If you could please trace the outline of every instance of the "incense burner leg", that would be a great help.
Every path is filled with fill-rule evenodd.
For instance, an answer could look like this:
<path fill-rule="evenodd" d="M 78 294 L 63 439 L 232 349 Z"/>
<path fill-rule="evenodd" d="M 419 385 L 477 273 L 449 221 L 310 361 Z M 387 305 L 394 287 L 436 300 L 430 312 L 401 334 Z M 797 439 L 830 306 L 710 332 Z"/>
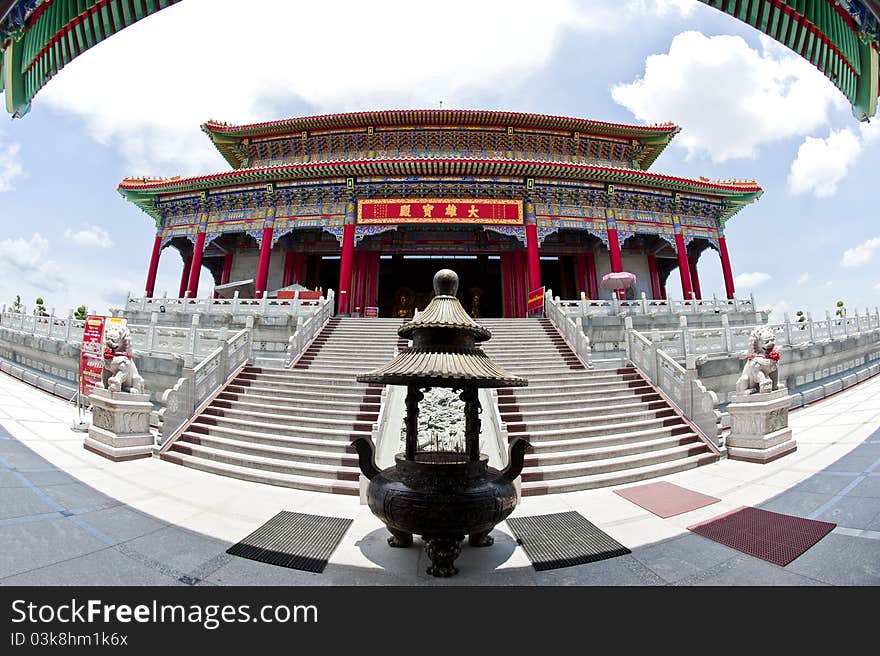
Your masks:
<path fill-rule="evenodd" d="M 450 577 L 458 573 L 458 569 L 454 566 L 454 562 L 461 552 L 461 543 L 463 536 L 447 537 L 432 537 L 422 536 L 426 541 L 426 552 L 431 561 L 431 565 L 426 570 L 427 574 L 437 577 Z"/>
<path fill-rule="evenodd" d="M 413 542 L 413 535 L 410 533 L 393 529 L 389 527 L 388 530 L 392 534 L 387 540 L 389 546 L 396 548 L 404 548 L 412 546 Z"/>
<path fill-rule="evenodd" d="M 473 533 L 469 535 L 469 544 L 473 547 L 486 547 L 494 545 L 494 539 L 490 534 L 491 528 L 490 531 L 486 531 L 477 533 Z"/>

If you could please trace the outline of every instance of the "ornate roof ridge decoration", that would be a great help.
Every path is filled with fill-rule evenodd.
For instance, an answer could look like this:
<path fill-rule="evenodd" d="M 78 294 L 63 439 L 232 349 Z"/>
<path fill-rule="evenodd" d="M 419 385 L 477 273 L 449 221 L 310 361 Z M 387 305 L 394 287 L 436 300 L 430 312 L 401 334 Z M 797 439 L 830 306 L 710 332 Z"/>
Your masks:
<path fill-rule="evenodd" d="M 434 125 L 459 125 L 525 128 L 540 127 L 572 130 L 590 134 L 590 130 L 629 131 L 635 134 L 654 133 L 676 134 L 682 128 L 670 122 L 651 125 L 629 124 L 558 115 L 490 110 L 455 109 L 401 109 L 397 110 L 377 110 L 296 117 L 246 124 L 234 124 L 213 120 L 208 121 L 201 126 L 204 131 L 230 133 L 243 137 L 256 135 L 297 133 L 304 130 L 385 126 Z"/>
<path fill-rule="evenodd" d="M 191 191 L 209 188 L 216 182 L 228 180 L 232 184 L 243 184 L 282 179 L 302 179 L 358 175 L 417 174 L 460 174 L 464 173 L 500 175 L 544 175 L 576 179 L 611 177 L 620 182 L 659 181 L 702 188 L 711 193 L 722 191 L 744 191 L 762 193 L 763 189 L 754 181 L 713 181 L 703 177 L 696 179 L 673 176 L 642 170 L 583 164 L 538 161 L 456 158 L 403 158 L 398 159 L 310 162 L 241 169 L 199 176 L 163 178 L 127 177 L 118 186 L 120 193 L 139 190 L 160 192 Z M 596 175 L 585 177 L 584 173 Z"/>
<path fill-rule="evenodd" d="M 378 127 L 451 127 L 458 126 L 512 129 L 551 129 L 568 131 L 586 136 L 612 136 L 641 142 L 644 150 L 638 164 L 641 169 L 648 169 L 681 128 L 670 122 L 648 125 L 627 124 L 556 115 L 488 110 L 460 109 L 402 109 L 398 110 L 377 110 L 296 117 L 249 124 L 235 124 L 214 120 L 207 121 L 201 127 L 224 158 L 235 168 L 243 167 L 247 163 L 238 148 L 243 140 L 255 137 L 282 136 L 298 136 L 317 130 L 346 129 L 366 131 Z"/>

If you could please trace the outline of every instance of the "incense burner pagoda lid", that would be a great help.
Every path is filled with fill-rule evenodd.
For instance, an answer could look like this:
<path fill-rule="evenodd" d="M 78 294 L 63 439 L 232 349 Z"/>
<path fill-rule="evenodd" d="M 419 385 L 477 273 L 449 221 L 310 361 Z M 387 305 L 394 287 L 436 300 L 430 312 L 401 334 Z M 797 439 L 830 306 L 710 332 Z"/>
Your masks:
<path fill-rule="evenodd" d="M 526 379 L 512 375 L 496 364 L 475 342 L 490 339 L 491 332 L 471 319 L 455 295 L 458 285 L 458 275 L 445 268 L 434 276 L 435 297 L 418 317 L 399 329 L 398 335 L 413 339 L 413 346 L 403 350 L 385 365 L 373 371 L 356 376 L 358 381 L 395 385 L 408 385 L 446 387 L 515 387 L 528 385 Z"/>
<path fill-rule="evenodd" d="M 415 318 L 401 327 L 397 333 L 402 337 L 412 339 L 417 331 L 425 329 L 452 329 L 471 335 L 475 342 L 485 341 L 491 338 L 491 332 L 473 320 L 464 309 L 456 296 L 459 282 L 457 274 L 449 269 L 442 269 L 435 274 L 433 284 L 435 295 L 426 308 Z"/>

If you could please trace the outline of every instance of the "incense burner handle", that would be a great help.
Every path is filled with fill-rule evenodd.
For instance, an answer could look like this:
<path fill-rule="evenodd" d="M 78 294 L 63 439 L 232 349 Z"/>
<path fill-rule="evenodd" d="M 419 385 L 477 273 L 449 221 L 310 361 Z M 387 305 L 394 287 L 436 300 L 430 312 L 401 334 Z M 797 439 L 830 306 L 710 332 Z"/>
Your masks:
<path fill-rule="evenodd" d="M 500 472 L 503 477 L 511 482 L 520 475 L 524 466 L 524 458 L 527 450 L 531 449 L 530 443 L 523 438 L 517 437 L 510 443 L 508 451 L 508 465 Z"/>
<path fill-rule="evenodd" d="M 375 459 L 375 447 L 371 438 L 361 437 L 353 441 L 352 443 L 358 455 L 360 470 L 367 479 L 371 480 L 382 471 L 377 467 Z"/>

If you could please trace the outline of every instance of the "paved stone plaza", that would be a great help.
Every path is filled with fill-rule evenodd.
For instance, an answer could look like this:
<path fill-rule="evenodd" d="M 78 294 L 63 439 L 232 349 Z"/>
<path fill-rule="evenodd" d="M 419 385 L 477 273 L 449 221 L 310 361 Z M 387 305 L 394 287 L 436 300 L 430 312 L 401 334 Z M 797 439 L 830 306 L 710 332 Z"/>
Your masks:
<path fill-rule="evenodd" d="M 403 585 L 418 584 L 445 585 L 880 585 L 880 377 L 790 414 L 798 451 L 766 466 L 726 460 L 661 479 L 721 498 L 722 502 L 664 520 L 614 494 L 611 488 L 526 498 L 513 516 L 576 510 L 631 550 L 632 554 L 591 564 L 536 573 L 504 523 L 494 533 L 495 547 L 479 550 L 464 546 L 457 564 L 462 574 L 452 579 L 436 579 L 425 574 L 427 560 L 419 540 L 412 549 L 388 549 L 384 526 L 354 497 L 304 492 L 221 477 L 153 459 L 114 463 L 82 449 L 83 434 L 69 430 L 75 410 L 62 401 L 0 373 L 0 585 Z M 784 569 L 688 532 L 685 527 L 744 505 L 837 523 L 834 531 Z M 282 510 L 347 517 L 355 520 L 322 575 L 257 563 L 225 554 L 226 549 Z"/>

